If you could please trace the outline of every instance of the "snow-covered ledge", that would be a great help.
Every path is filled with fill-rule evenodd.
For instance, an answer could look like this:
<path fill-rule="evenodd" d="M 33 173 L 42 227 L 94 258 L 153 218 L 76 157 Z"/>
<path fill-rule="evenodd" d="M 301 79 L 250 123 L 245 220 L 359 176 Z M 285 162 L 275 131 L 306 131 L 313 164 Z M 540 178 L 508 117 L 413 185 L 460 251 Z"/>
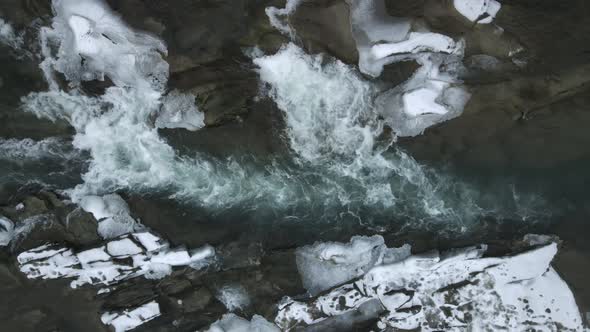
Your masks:
<path fill-rule="evenodd" d="M 571 291 L 550 264 L 557 251 L 556 243 L 549 243 L 517 255 L 505 257 L 482 257 L 488 247 L 483 246 L 454 250 L 443 254 L 435 253 L 411 256 L 392 263 L 376 265 L 355 281 L 351 281 L 307 302 L 285 298 L 280 305 L 275 322 L 282 330 L 288 330 L 295 326 L 315 325 L 334 317 L 342 317 L 339 321 L 353 317 L 352 312 L 361 313 L 379 319 L 378 330 L 394 329 L 432 331 L 480 330 L 493 325 L 501 330 L 523 331 L 532 327 L 540 331 L 583 331 L 582 318 Z M 303 279 L 322 276 L 305 275 L 320 270 L 316 266 L 312 269 L 299 269 Z M 327 244 L 322 247 L 322 251 L 329 250 L 328 246 L 335 246 L 334 251 L 342 251 L 342 244 Z M 354 257 L 348 257 L 340 268 L 353 267 Z M 366 261 L 368 256 L 361 250 L 356 258 L 360 262 Z M 332 261 L 325 261 L 324 265 L 332 265 Z M 356 238 L 353 242 L 359 243 L 362 238 Z M 365 242 L 373 238 L 365 238 Z M 354 278 L 354 273 L 348 276 Z"/>

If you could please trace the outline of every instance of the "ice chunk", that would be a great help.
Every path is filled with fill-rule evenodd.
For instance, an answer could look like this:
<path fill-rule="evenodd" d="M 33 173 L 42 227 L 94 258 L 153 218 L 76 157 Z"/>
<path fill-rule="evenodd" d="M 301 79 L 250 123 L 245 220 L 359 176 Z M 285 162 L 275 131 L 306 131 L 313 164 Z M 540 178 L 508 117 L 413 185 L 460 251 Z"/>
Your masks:
<path fill-rule="evenodd" d="M 397 43 L 406 40 L 411 28 L 411 20 L 407 18 L 392 17 L 387 15 L 387 11 L 383 0 L 348 0 L 351 12 L 351 26 L 353 35 L 359 54 L 359 69 L 364 73 L 376 77 L 380 76 L 383 66 L 394 61 L 389 58 L 376 58 L 371 51 L 373 46 L 377 43 Z"/>
<path fill-rule="evenodd" d="M 203 127 L 204 127 L 204 114 L 198 110 L 195 104 L 195 97 L 189 93 L 182 93 L 176 90 L 174 90 L 164 97 L 162 101 L 162 107 L 155 122 L 156 128 L 183 128 L 191 131 L 195 131 Z"/>
<path fill-rule="evenodd" d="M 382 59 L 395 54 L 400 54 L 426 52 L 438 52 L 451 53 L 456 52 L 457 46 L 452 38 L 436 33 L 413 33 L 415 32 L 409 34 L 408 39 L 395 43 L 386 43 L 374 45 L 371 49 L 371 55 L 376 59 Z"/>
<path fill-rule="evenodd" d="M 145 89 L 163 90 L 168 77 L 168 64 L 163 60 L 161 55 L 167 52 L 165 45 L 159 40 L 151 36 L 133 31 L 101 0 L 62 0 L 53 2 L 53 9 L 56 15 L 53 21 L 52 28 L 42 28 L 41 34 L 42 50 L 46 60 L 41 64 L 53 89 L 57 90 L 57 85 L 50 71 L 54 70 L 64 74 L 68 80 L 74 83 L 87 80 L 102 79 L 106 75 L 119 86 L 130 86 Z M 51 47 L 51 43 L 59 45 L 59 51 L 54 55 Z"/>
<path fill-rule="evenodd" d="M 220 302 L 224 304 L 227 309 L 231 312 L 238 310 L 243 310 L 250 304 L 250 300 L 246 289 L 239 285 L 230 285 L 223 287 L 217 291 L 216 297 Z"/>
<path fill-rule="evenodd" d="M 146 279 L 152 279 L 156 280 L 158 279 L 162 279 L 172 273 L 172 266 L 168 264 L 160 263 L 152 263 L 148 265 L 143 265 L 142 268 L 145 267 L 145 273 L 144 275 Z"/>
<path fill-rule="evenodd" d="M 81 198 L 79 204 L 84 210 L 93 214 L 95 218 L 99 221 L 98 230 L 99 235 L 105 239 L 111 239 L 126 234 L 130 233 L 140 228 L 130 214 L 129 208 L 126 202 L 117 194 L 110 194 L 103 196 L 85 196 Z"/>
<path fill-rule="evenodd" d="M 482 24 L 486 24 L 491 23 L 501 8 L 501 4 L 497 1 L 493 0 L 453 0 L 454 6 L 458 12 L 470 21 Z"/>
<path fill-rule="evenodd" d="M 226 314 L 219 320 L 213 323 L 206 332 L 280 332 L 279 328 L 275 325 L 269 322 L 261 316 L 257 315 L 253 316 L 251 322 L 245 319 L 230 313 L 231 314 Z"/>
<path fill-rule="evenodd" d="M 404 112 L 409 115 L 414 117 L 426 114 L 445 114 L 449 111 L 442 105 L 436 103 L 436 99 L 439 97 L 440 93 L 437 89 L 419 88 L 418 89 L 404 93 L 403 96 L 403 102 Z"/>
<path fill-rule="evenodd" d="M 378 235 L 370 237 L 353 237 L 350 242 L 346 244 L 338 243 L 317 243 L 313 245 L 299 248 L 296 251 L 296 261 L 298 270 L 305 288 L 313 295 L 337 285 L 341 284 L 365 273 L 374 266 L 381 263 L 387 250 L 382 237 Z M 404 259 L 408 253 L 403 252 L 397 259 Z M 389 252 L 389 258 L 393 257 L 392 252 Z"/>
<path fill-rule="evenodd" d="M 151 257 L 151 261 L 154 263 L 164 263 L 173 266 L 189 265 L 191 261 L 191 258 L 187 250 L 183 249 L 177 249 L 173 250 L 160 252 Z"/>
<path fill-rule="evenodd" d="M 131 330 L 161 315 L 159 305 L 156 301 L 152 301 L 131 310 L 125 310 L 122 312 L 110 312 L 104 313 L 101 317 L 102 324 L 113 326 L 115 332 L 122 332 Z"/>
<path fill-rule="evenodd" d="M 9 244 L 13 237 L 14 233 L 14 225 L 12 221 L 2 216 L 0 216 L 0 247 L 2 246 L 6 246 Z"/>

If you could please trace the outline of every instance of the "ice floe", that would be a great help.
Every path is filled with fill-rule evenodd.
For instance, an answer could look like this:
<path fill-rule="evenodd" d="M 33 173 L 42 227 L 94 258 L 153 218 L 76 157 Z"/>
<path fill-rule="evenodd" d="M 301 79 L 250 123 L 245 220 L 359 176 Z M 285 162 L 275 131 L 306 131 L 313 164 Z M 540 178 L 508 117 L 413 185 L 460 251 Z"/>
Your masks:
<path fill-rule="evenodd" d="M 121 332 L 131 330 L 161 315 L 159 304 L 153 301 L 132 309 L 128 309 L 121 312 L 110 312 L 104 313 L 101 317 L 101 321 L 106 325 L 110 325 L 114 328 L 115 332 Z"/>
<path fill-rule="evenodd" d="M 128 234 L 112 240 L 102 246 L 81 251 L 77 251 L 57 245 L 46 245 L 23 252 L 17 258 L 20 270 L 31 279 L 41 278 L 45 279 L 72 278 L 71 287 L 76 288 L 86 284 L 108 286 L 127 279 L 143 276 L 152 279 L 161 278 L 171 273 L 173 266 L 190 266 L 194 268 L 201 268 L 207 265 L 215 254 L 212 247 L 206 246 L 194 254 L 183 248 L 170 248 L 168 242 L 151 233 L 146 232 Z M 138 239 L 144 239 L 145 246 Z"/>
<path fill-rule="evenodd" d="M 342 285 L 307 302 L 285 298 L 279 306 L 279 312 L 275 321 L 281 329 L 288 330 L 296 326 L 323 324 L 336 317 L 353 317 L 352 312 L 370 313 L 379 320 L 378 326 L 380 330 L 395 329 L 433 331 L 485 330 L 491 326 L 496 330 L 516 331 L 531 328 L 540 331 L 581 331 L 583 327 L 580 313 L 572 293 L 550 264 L 557 251 L 557 244 L 551 243 L 513 256 L 501 257 L 484 257 L 486 246 L 454 250 L 441 254 L 435 252 L 428 254 L 411 256 L 400 261 L 375 266 L 355 281 Z M 316 277 L 317 275 L 302 275 L 302 279 Z M 311 270 L 299 271 L 305 273 L 319 273 Z M 342 245 L 333 248 L 338 251 Z"/>
<path fill-rule="evenodd" d="M 493 0 L 453 0 L 453 4 L 456 10 L 463 16 L 469 20 L 476 23 L 481 24 L 488 24 L 492 22 L 501 8 L 501 4 L 497 1 Z"/>

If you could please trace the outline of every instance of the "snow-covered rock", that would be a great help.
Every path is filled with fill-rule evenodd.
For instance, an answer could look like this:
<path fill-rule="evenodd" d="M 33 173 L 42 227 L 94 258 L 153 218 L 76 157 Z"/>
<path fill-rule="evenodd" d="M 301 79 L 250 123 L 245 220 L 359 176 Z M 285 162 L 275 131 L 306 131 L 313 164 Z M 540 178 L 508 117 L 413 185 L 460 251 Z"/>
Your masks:
<path fill-rule="evenodd" d="M 485 246 L 450 251 L 441 255 L 437 253 L 413 256 L 394 263 L 375 266 L 356 281 L 337 287 L 326 294 L 313 299 L 308 303 L 297 301 L 287 298 L 279 306 L 279 312 L 275 321 L 278 326 L 286 330 L 296 325 L 313 325 L 358 309 L 367 302 L 378 300 L 386 310 L 379 314 L 379 329 L 420 329 L 424 331 L 437 331 L 484 330 L 491 325 L 496 330 L 518 331 L 526 330 L 532 326 L 539 331 L 581 331 L 583 327 L 580 313 L 572 293 L 550 264 L 557 251 L 557 245 L 553 243 L 514 256 L 502 257 L 483 257 Z M 373 314 L 378 314 L 379 310 L 373 310 Z"/>
<path fill-rule="evenodd" d="M 101 317 L 101 321 L 106 325 L 110 325 L 114 328 L 115 332 L 122 332 L 131 330 L 161 315 L 158 302 L 153 301 L 130 310 L 125 310 L 121 312 L 110 312 L 104 313 Z"/>
<path fill-rule="evenodd" d="M 46 245 L 23 252 L 17 258 L 20 265 L 20 269 L 28 278 L 33 279 L 39 278 L 46 279 L 69 278 L 74 279 L 71 283 L 71 287 L 76 288 L 86 284 L 108 286 L 127 279 L 141 276 L 151 279 L 158 279 L 169 275 L 175 266 L 190 266 L 197 269 L 203 268 L 210 263 L 214 256 L 214 248 L 206 246 L 192 253 L 183 248 L 177 248 L 171 249 L 168 242 L 151 233 L 143 232 L 125 235 L 110 241 L 102 246 L 77 252 L 72 249 L 61 247 L 57 245 Z M 143 238 L 143 242 L 136 240 Z"/>

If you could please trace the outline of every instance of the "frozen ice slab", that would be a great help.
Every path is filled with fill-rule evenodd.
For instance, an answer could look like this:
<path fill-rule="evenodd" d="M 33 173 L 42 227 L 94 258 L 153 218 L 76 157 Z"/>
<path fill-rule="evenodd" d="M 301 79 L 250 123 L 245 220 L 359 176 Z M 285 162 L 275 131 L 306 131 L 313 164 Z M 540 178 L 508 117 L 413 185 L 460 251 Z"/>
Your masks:
<path fill-rule="evenodd" d="M 311 325 L 356 310 L 368 301 L 378 300 L 386 310 L 378 315 L 380 329 L 420 329 L 424 331 L 457 330 L 482 330 L 493 325 L 495 329 L 514 331 L 526 330 L 531 326 L 540 331 L 553 331 L 558 330 L 583 331 L 581 316 L 572 293 L 550 264 L 557 251 L 557 245 L 553 243 L 514 256 L 484 258 L 485 246 L 454 250 L 442 255 L 436 254 L 412 256 L 395 263 L 376 266 L 355 282 L 345 284 L 306 303 L 286 298 L 279 307 L 279 312 L 275 321 L 278 326 L 284 329 L 295 324 Z"/>
<path fill-rule="evenodd" d="M 131 330 L 161 315 L 159 305 L 156 301 L 153 301 L 132 309 L 119 312 L 110 312 L 104 313 L 101 317 L 102 324 L 113 326 L 115 332 L 122 332 Z"/>
<path fill-rule="evenodd" d="M 387 253 L 389 260 L 402 259 L 410 255 L 410 247 L 406 246 L 398 249 L 387 249 L 381 236 L 377 235 L 370 237 L 357 236 L 352 238 L 347 244 L 330 242 L 324 243 L 317 243 L 313 245 L 301 247 L 296 250 L 296 261 L 298 270 L 305 288 L 313 295 L 337 285 L 341 284 L 365 273 L 374 266 L 382 263 L 384 255 Z M 396 257 L 393 251 L 397 253 Z"/>

